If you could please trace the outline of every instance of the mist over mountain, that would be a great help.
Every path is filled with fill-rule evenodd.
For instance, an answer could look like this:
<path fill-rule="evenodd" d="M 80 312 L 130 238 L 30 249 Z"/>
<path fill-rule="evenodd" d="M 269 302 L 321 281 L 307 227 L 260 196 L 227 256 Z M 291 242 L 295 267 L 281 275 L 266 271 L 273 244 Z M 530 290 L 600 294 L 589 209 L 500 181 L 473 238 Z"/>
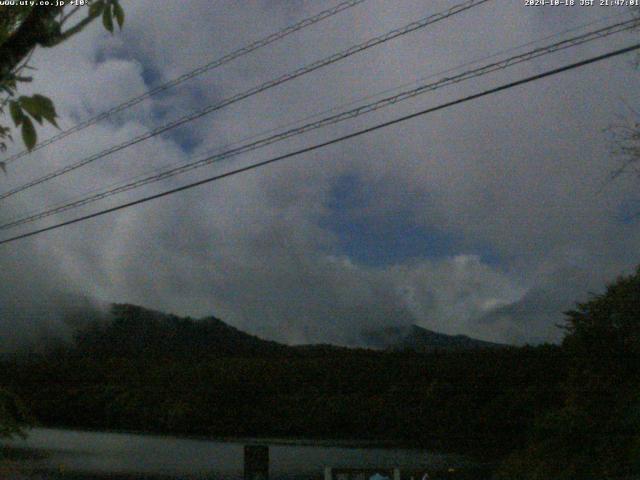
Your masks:
<path fill-rule="evenodd" d="M 99 305 L 82 296 L 68 296 L 56 302 L 57 306 L 64 305 L 64 309 L 37 312 L 41 323 L 50 326 L 45 330 L 40 330 L 20 344 L 4 349 L 0 354 L 17 353 L 21 355 L 47 353 L 53 350 L 66 350 L 85 355 L 102 357 L 113 356 L 136 358 L 207 356 L 267 356 L 275 354 L 311 354 L 343 351 L 361 348 L 378 350 L 428 352 L 437 351 L 455 351 L 502 347 L 503 345 L 474 339 L 464 335 L 448 335 L 425 329 L 416 325 L 406 326 L 393 326 L 363 331 L 359 338 L 346 347 L 322 343 L 314 343 L 292 346 L 260 338 L 236 328 L 213 316 L 196 319 L 161 312 L 130 304 Z"/>
<path fill-rule="evenodd" d="M 85 327 L 90 322 L 106 322 L 110 317 L 108 304 L 104 304 L 90 297 L 84 295 L 45 288 L 34 291 L 30 303 L 19 299 L 22 297 L 0 295 L 0 355 L 36 353 L 42 353 L 56 346 L 68 343 L 72 340 L 74 332 Z"/>
<path fill-rule="evenodd" d="M 131 358 L 182 357 L 207 356 L 231 356 L 238 355 L 251 356 L 271 354 L 283 351 L 289 347 L 272 341 L 264 340 L 239 330 L 212 316 L 196 320 L 188 317 L 181 317 L 127 304 L 114 304 L 111 308 L 109 319 L 90 319 L 74 334 L 74 343 L 78 352 L 95 356 L 118 356 Z"/>
<path fill-rule="evenodd" d="M 109 307 L 99 306 L 81 297 L 68 297 L 65 302 L 65 311 L 46 323 L 57 326 L 39 334 L 15 350 L 21 354 L 45 353 L 55 350 L 65 350 L 96 357 L 159 358 L 173 358 L 215 356 L 269 356 L 275 354 L 311 354 L 344 351 L 361 348 L 367 349 L 427 353 L 435 351 L 458 351 L 506 346 L 474 339 L 464 335 L 447 335 L 416 326 L 392 326 L 364 331 L 349 347 L 320 343 L 292 346 L 260 338 L 238 329 L 213 316 L 196 319 L 161 312 L 130 304 L 113 304 Z M 40 312 L 43 318 L 48 316 L 45 312 Z"/>
<path fill-rule="evenodd" d="M 383 330 L 375 349 L 322 344 L 293 346 L 265 340 L 237 329 L 214 317 L 196 319 L 168 314 L 129 304 L 116 304 L 106 311 L 87 310 L 84 315 L 77 313 L 71 322 L 78 326 L 69 339 L 50 343 L 17 359 L 0 359 L 0 386 L 14 392 L 32 408 L 33 417 L 43 426 L 103 430 L 120 430 L 189 435 L 299 438 L 382 439 L 440 449 L 464 449 L 501 450 L 523 442 L 525 428 L 534 412 L 560 400 L 548 392 L 556 392 L 563 370 L 559 346 L 447 349 L 452 337 L 412 327 L 414 335 L 400 336 L 401 328 Z M 541 401 L 521 396 L 523 379 L 536 385 L 537 372 L 544 372 L 544 381 L 532 391 Z M 390 341 L 421 343 L 422 353 L 408 348 L 380 348 Z M 464 439 L 466 432 L 481 432 L 472 446 Z M 504 408 L 521 413 L 507 419 L 500 415 Z M 430 336 L 441 341 L 427 343 Z M 477 415 L 478 409 L 489 414 Z"/>

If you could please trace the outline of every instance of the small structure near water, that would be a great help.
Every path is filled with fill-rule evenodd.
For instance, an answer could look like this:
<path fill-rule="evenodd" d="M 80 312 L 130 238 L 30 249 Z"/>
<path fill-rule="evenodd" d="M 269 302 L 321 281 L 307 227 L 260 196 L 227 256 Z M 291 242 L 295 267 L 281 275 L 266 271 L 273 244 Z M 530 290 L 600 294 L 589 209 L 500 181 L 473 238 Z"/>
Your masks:
<path fill-rule="evenodd" d="M 324 473 L 324 480 L 401 480 L 400 471 L 398 468 L 378 468 L 336 468 L 326 467 Z"/>
<path fill-rule="evenodd" d="M 244 480 L 268 480 L 269 476 L 269 447 L 262 445 L 245 445 L 244 450 Z"/>
<path fill-rule="evenodd" d="M 417 468 L 394 466 L 376 466 L 369 463 L 367 467 L 339 466 L 325 466 L 323 480 L 477 480 L 489 477 L 488 472 L 481 469 L 468 468 L 462 469 L 439 466 Z M 269 446 L 263 445 L 244 445 L 244 480 L 269 480 L 269 465 L 270 459 Z M 318 478 L 323 474 L 319 472 Z"/>

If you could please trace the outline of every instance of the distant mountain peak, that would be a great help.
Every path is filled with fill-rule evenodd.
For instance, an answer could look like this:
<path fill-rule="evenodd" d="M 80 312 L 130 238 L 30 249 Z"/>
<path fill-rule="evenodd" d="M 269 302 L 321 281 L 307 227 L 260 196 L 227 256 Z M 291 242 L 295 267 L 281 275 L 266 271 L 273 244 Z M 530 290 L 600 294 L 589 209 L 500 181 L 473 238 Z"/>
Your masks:
<path fill-rule="evenodd" d="M 213 316 L 206 317 L 199 320 L 164 313 L 129 304 L 113 304 L 109 320 L 88 321 L 86 327 L 76 331 L 75 340 L 80 351 L 96 355 L 135 357 L 186 357 L 215 355 L 250 356 L 268 355 L 285 350 L 286 346 L 245 333 Z"/>
<path fill-rule="evenodd" d="M 414 324 L 412 325 L 394 325 L 363 331 L 360 336 L 360 343 L 371 348 L 385 350 L 410 350 L 423 353 L 439 350 L 447 351 L 454 350 L 470 350 L 486 348 L 496 348 L 505 347 L 506 345 L 475 339 L 463 334 L 451 335 L 436 332 Z"/>

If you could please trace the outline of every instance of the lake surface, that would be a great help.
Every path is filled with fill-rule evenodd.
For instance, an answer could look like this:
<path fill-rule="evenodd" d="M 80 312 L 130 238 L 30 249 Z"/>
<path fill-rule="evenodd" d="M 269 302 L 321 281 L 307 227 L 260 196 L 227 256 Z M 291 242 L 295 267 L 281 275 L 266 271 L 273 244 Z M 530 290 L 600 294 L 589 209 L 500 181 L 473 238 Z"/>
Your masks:
<path fill-rule="evenodd" d="M 30 431 L 26 440 L 1 441 L 0 445 L 16 448 L 20 455 L 13 456 L 9 463 L 12 472 L 41 472 L 29 474 L 11 473 L 15 479 L 103 478 L 107 475 L 136 475 L 135 478 L 160 477 L 199 479 L 241 479 L 243 474 L 243 459 L 244 445 L 258 442 L 246 441 L 221 441 L 199 440 L 161 436 L 119 433 L 106 433 L 37 428 Z M 408 469 L 435 468 L 464 465 L 463 459 L 451 456 L 432 453 L 423 450 L 330 445 L 326 442 L 307 444 L 298 443 L 286 444 L 265 441 L 259 443 L 269 445 L 270 479 L 321 478 L 325 466 L 342 467 L 363 467 L 380 468 L 400 467 Z M 9 467 L 5 467 L 5 478 L 9 478 L 6 473 Z"/>

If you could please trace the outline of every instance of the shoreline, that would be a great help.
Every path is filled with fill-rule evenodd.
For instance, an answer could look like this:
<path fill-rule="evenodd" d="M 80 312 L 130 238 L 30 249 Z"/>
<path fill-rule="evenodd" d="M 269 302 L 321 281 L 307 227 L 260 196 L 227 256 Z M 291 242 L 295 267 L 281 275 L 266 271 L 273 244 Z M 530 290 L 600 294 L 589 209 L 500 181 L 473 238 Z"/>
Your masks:
<path fill-rule="evenodd" d="M 83 433 L 127 435 L 170 438 L 180 440 L 189 440 L 205 442 L 212 442 L 254 445 L 266 444 L 275 446 L 328 447 L 351 448 L 361 448 L 398 449 L 420 451 L 428 451 L 433 454 L 440 455 L 463 456 L 463 454 L 436 450 L 431 448 L 397 440 L 369 439 L 340 439 L 305 437 L 296 438 L 245 436 L 221 436 L 197 434 L 181 434 L 148 430 L 104 429 L 96 429 L 59 425 L 52 426 L 44 425 L 37 425 L 23 430 L 28 435 L 30 430 L 56 430 Z M 19 439 L 17 435 L 15 440 L 7 440 L 11 443 Z M 0 446 L 5 445 L 0 438 Z"/>

